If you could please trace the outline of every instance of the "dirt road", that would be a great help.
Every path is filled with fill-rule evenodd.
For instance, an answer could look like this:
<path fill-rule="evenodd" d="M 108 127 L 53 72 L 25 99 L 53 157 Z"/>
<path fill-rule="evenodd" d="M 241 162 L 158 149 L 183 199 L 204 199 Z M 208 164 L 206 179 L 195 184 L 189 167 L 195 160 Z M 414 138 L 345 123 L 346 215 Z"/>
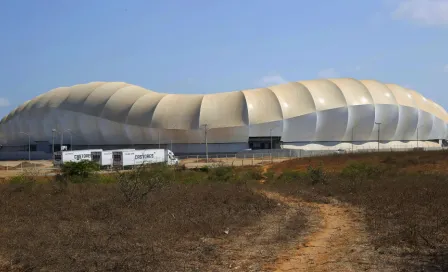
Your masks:
<path fill-rule="evenodd" d="M 298 244 L 296 250 L 284 254 L 278 258 L 273 270 L 278 272 L 307 271 L 331 272 L 342 271 L 346 272 L 351 271 L 392 271 L 392 268 L 382 261 L 369 242 L 368 233 L 362 220 L 362 216 L 360 211 L 353 207 L 348 205 L 339 203 L 335 200 L 331 200 L 329 204 L 306 202 L 297 198 L 289 197 L 285 197 L 275 193 L 264 193 L 269 197 L 286 205 L 307 205 L 313 210 L 317 212 L 313 221 L 317 222 L 313 228 L 313 232 L 303 239 L 304 243 Z M 263 166 L 263 174 L 268 170 L 269 165 Z M 264 183 L 263 179 L 260 183 Z"/>

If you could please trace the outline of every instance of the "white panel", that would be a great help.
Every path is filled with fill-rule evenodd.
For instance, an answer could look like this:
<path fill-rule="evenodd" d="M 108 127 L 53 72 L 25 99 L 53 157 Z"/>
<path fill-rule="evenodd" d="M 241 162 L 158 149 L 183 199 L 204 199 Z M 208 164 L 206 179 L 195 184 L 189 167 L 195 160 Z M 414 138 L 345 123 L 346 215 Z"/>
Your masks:
<path fill-rule="evenodd" d="M 194 129 L 190 130 L 160 130 L 160 144 L 169 144 L 171 141 L 176 142 L 180 142 L 188 144 L 205 143 L 205 129 Z M 158 144 L 158 134 L 157 129 L 151 129 L 148 131 L 147 129 L 147 137 L 151 137 L 148 139 L 152 139 L 153 144 Z"/>
<path fill-rule="evenodd" d="M 436 117 L 434 117 L 434 123 L 433 128 L 430 134 L 430 139 L 443 139 L 445 135 L 445 133 L 446 125 L 444 121 Z"/>
<path fill-rule="evenodd" d="M 296 117 L 284 120 L 284 125 L 282 141 L 286 142 L 303 141 L 312 141 L 316 138 L 317 112 L 312 113 Z"/>
<path fill-rule="evenodd" d="M 417 130 L 416 128 L 415 134 L 412 138 L 418 139 L 421 140 L 427 140 L 429 135 L 431 132 L 433 124 L 433 118 L 431 114 L 422 110 L 419 110 L 418 126 L 418 136 L 417 134 Z"/>
<path fill-rule="evenodd" d="M 369 104 L 373 104 L 373 99 L 368 89 L 360 82 L 356 80 L 352 79 L 342 78 L 337 79 L 329 79 L 329 81 L 333 82 L 342 92 L 344 96 L 348 106 L 352 106 Z"/>
<path fill-rule="evenodd" d="M 95 117 L 79 113 L 77 117 L 78 123 L 78 129 L 76 134 L 78 135 L 82 135 L 82 136 L 85 140 L 87 145 L 99 145 L 104 144 L 105 140 L 103 139 L 99 129 L 98 126 L 97 117 Z"/>
<path fill-rule="evenodd" d="M 60 144 L 61 137 L 61 133 L 63 132 L 64 144 L 68 144 L 70 142 L 70 138 L 69 134 L 66 130 L 70 130 L 75 133 L 80 130 L 79 122 L 78 117 L 80 113 L 64 110 L 58 110 L 54 112 L 56 115 L 56 122 L 54 127 L 57 131 L 57 139 L 58 139 L 55 143 Z"/>
<path fill-rule="evenodd" d="M 395 97 L 390 89 L 385 85 L 377 81 L 373 80 L 361 80 L 360 82 L 368 89 L 373 99 L 373 103 L 376 104 L 391 104 L 396 105 L 397 103 Z"/>
<path fill-rule="evenodd" d="M 124 124 L 120 124 L 106 119 L 100 118 L 98 118 L 97 121 L 98 125 L 98 129 L 102 135 L 102 137 L 107 144 L 112 145 L 129 144 L 130 142 L 127 138 L 125 129 Z"/>
<path fill-rule="evenodd" d="M 56 126 L 57 120 L 60 110 L 52 108 L 48 109 L 50 110 L 47 110 L 44 118 L 41 122 L 42 132 L 45 138 L 45 140 L 51 142 L 52 140 L 52 129 L 57 127 Z"/>
<path fill-rule="evenodd" d="M 364 140 L 369 138 L 374 127 L 375 123 L 375 106 L 371 104 L 363 105 L 352 106 L 348 107 L 349 117 L 347 128 L 345 135 L 342 140 L 345 141 L 351 141 Z"/>
<path fill-rule="evenodd" d="M 415 134 L 418 123 L 418 109 L 411 107 L 404 106 L 400 105 L 399 108 L 399 121 L 396 133 L 394 137 L 394 140 L 402 141 L 403 140 L 416 140 L 416 138 L 412 136 Z"/>
<path fill-rule="evenodd" d="M 251 125 L 266 123 L 281 120 L 283 119 L 282 114 L 282 110 L 280 106 L 279 102 L 275 94 L 271 90 L 263 88 L 265 89 L 247 90 L 243 92 L 246 99 L 250 126 Z"/>
<path fill-rule="evenodd" d="M 304 85 L 310 92 L 313 98 L 315 105 L 317 111 L 322 111 L 330 109 L 340 108 L 343 107 L 347 107 L 347 103 L 345 98 L 341 90 L 333 83 L 329 81 L 325 80 L 315 80 L 313 81 L 301 81 L 300 83 Z"/>
<path fill-rule="evenodd" d="M 20 131 L 19 126 L 18 118 L 17 116 L 13 118 L 10 118 L 5 124 L 5 133 L 8 140 L 8 144 L 13 144 L 23 142 L 18 136 L 18 131 Z"/>
<path fill-rule="evenodd" d="M 254 124 L 250 125 L 249 130 L 249 136 L 252 137 L 269 137 L 271 134 L 271 128 L 272 130 L 272 136 L 279 136 L 281 137 L 283 133 L 283 122 L 281 119 L 280 121 L 263 123 L 259 124 Z"/>
<path fill-rule="evenodd" d="M 113 121 L 121 123 L 125 123 L 127 119 L 130 110 L 134 104 L 137 100 L 150 92 L 147 90 L 137 86 L 132 85 L 129 85 L 117 90 L 108 100 L 101 113 L 100 117 Z"/>
<path fill-rule="evenodd" d="M 9 124 L 11 122 L 2 122 L 4 123 L 0 123 L 0 144 L 5 145 L 9 142 L 10 136 L 9 134 L 8 136 Z"/>
<path fill-rule="evenodd" d="M 397 130 L 399 119 L 399 109 L 398 105 L 390 104 L 376 104 L 375 107 L 375 123 L 381 123 L 381 133 L 380 137 L 381 141 L 393 140 Z M 378 138 L 378 127 L 379 126 L 375 125 L 372 131 L 372 133 L 369 139 L 376 141 Z"/>
<path fill-rule="evenodd" d="M 155 109 L 153 116 L 152 115 L 151 127 L 157 128 L 178 129 L 198 129 L 200 125 L 199 122 L 199 116 L 203 95 L 183 95 L 167 95 L 162 98 Z"/>
<path fill-rule="evenodd" d="M 345 134 L 347 128 L 348 122 L 348 109 L 345 107 L 335 109 L 317 112 L 317 120 L 316 141 L 338 141 L 342 139 Z"/>
<path fill-rule="evenodd" d="M 238 127 L 234 127 L 220 128 L 210 129 L 208 132 L 207 138 L 210 143 L 226 143 L 231 142 L 233 143 L 248 142 L 249 134 L 249 127 L 247 126 L 242 126 Z M 177 141 L 181 143 L 181 140 Z"/>
<path fill-rule="evenodd" d="M 28 110 L 25 114 L 29 123 L 29 131 L 24 131 L 30 133 L 32 142 L 33 141 L 39 141 L 43 140 L 43 132 L 44 134 L 42 123 L 41 123 L 44 117 L 41 113 L 41 110 L 40 112 L 33 109 Z"/>
<path fill-rule="evenodd" d="M 248 124 L 248 115 L 245 98 L 243 92 L 227 92 L 229 93 L 224 93 L 205 95 L 202 100 L 200 112 L 200 117 L 199 124 L 208 124 L 210 128 L 242 127 Z"/>
<path fill-rule="evenodd" d="M 17 115 L 17 119 L 15 119 L 16 123 L 17 124 L 19 129 L 15 131 L 16 136 L 20 139 L 18 140 L 24 143 L 23 140 L 25 136 L 24 135 L 20 135 L 20 132 L 29 132 L 30 130 L 30 126 L 29 115 L 24 111 L 23 111 Z"/>
<path fill-rule="evenodd" d="M 125 125 L 125 129 L 127 136 L 128 139 L 130 139 L 132 144 L 145 144 L 145 139 L 143 129 L 142 127 L 133 125 Z"/>
<path fill-rule="evenodd" d="M 102 112 L 106 105 L 107 101 L 120 89 L 130 85 L 126 83 L 120 82 L 109 82 L 98 87 L 94 89 L 86 99 L 82 105 L 82 112 L 89 115 L 100 117 Z"/>
<path fill-rule="evenodd" d="M 277 98 L 280 104 L 282 111 L 282 115 L 284 119 L 287 119 L 311 113 L 316 111 L 316 107 L 312 96 L 309 90 L 303 85 L 297 82 L 291 82 L 293 83 L 283 84 L 268 88 L 273 91 Z"/>
<path fill-rule="evenodd" d="M 88 96 L 97 88 L 108 83 L 103 82 L 91 82 L 93 83 L 74 85 L 64 92 L 63 98 L 59 106 L 61 110 L 67 110 L 75 112 L 83 112 L 84 103 Z"/>

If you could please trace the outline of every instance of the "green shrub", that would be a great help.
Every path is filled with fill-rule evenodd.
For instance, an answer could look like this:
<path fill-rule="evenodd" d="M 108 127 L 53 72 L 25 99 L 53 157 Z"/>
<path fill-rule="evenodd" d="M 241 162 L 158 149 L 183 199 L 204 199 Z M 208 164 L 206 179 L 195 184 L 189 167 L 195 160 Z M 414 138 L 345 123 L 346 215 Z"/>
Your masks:
<path fill-rule="evenodd" d="M 211 181 L 224 182 L 228 182 L 234 180 L 236 176 L 233 168 L 232 167 L 224 166 L 217 166 L 219 167 L 210 168 L 208 172 L 208 179 Z"/>
<path fill-rule="evenodd" d="M 278 176 L 277 180 L 283 182 L 287 183 L 291 182 L 295 182 L 300 181 L 306 178 L 307 174 L 305 173 L 291 170 L 287 170 Z M 268 174 L 273 177 L 274 175 L 274 173 L 272 172 Z"/>
<path fill-rule="evenodd" d="M 327 175 L 322 166 L 322 164 L 318 164 L 320 165 L 316 167 L 314 167 L 311 165 L 308 166 L 307 171 L 308 177 L 310 178 L 312 185 L 315 185 L 320 183 L 322 184 L 326 184 L 328 180 L 328 179 Z"/>
<path fill-rule="evenodd" d="M 100 170 L 100 168 L 98 164 L 94 162 L 90 161 L 82 160 L 84 161 L 76 162 L 68 162 L 63 164 L 61 168 L 62 176 L 70 178 L 70 181 L 75 182 L 79 182 L 83 181 L 90 176 L 96 172 Z"/>
<path fill-rule="evenodd" d="M 260 168 L 258 167 L 245 167 L 247 168 L 237 169 L 238 168 L 232 170 L 235 172 L 235 178 L 234 176 L 235 181 L 240 182 L 258 181 L 263 179 L 264 177 Z"/>
<path fill-rule="evenodd" d="M 126 201 L 130 205 L 143 200 L 150 192 L 163 187 L 174 179 L 174 170 L 165 164 L 154 164 L 152 165 L 142 165 L 129 172 L 117 172 L 117 178 L 120 190 L 122 193 Z"/>
<path fill-rule="evenodd" d="M 342 170 L 341 175 L 344 177 L 354 179 L 371 178 L 380 176 L 384 171 L 384 169 L 378 165 L 372 165 L 365 162 L 353 162 L 349 164 Z"/>

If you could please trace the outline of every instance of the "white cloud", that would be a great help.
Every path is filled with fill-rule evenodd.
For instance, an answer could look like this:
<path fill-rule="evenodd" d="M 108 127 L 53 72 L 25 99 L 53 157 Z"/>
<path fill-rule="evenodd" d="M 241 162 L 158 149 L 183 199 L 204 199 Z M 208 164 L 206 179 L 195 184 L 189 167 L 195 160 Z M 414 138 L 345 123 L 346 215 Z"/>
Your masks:
<path fill-rule="evenodd" d="M 260 80 L 260 84 L 264 86 L 268 86 L 282 84 L 289 82 L 282 77 L 283 76 L 277 75 L 267 75 L 269 76 L 265 76 Z"/>
<path fill-rule="evenodd" d="M 0 107 L 6 107 L 10 106 L 10 103 L 8 99 L 4 98 L 1 98 L 0 96 Z"/>
<path fill-rule="evenodd" d="M 443 70 L 445 73 L 448 73 L 448 64 L 446 65 L 445 66 Z"/>
<path fill-rule="evenodd" d="M 321 70 L 318 74 L 319 77 L 322 78 L 337 78 L 339 77 L 339 73 L 333 68 L 329 68 L 327 69 Z"/>
<path fill-rule="evenodd" d="M 414 21 L 420 24 L 433 26 L 438 25 L 448 25 L 448 0 L 400 0 L 396 9 L 392 13 L 392 18 L 397 19 L 402 19 L 407 20 Z"/>

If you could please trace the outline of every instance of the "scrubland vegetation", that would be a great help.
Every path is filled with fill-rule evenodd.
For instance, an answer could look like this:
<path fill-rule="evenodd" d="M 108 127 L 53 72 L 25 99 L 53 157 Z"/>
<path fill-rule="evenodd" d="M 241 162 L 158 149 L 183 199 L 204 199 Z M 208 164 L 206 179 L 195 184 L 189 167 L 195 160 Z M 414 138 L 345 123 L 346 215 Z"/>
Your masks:
<path fill-rule="evenodd" d="M 66 166 L 56 178 L 39 178 L 32 175 L 19 176 L 0 186 L 0 271 L 257 271 L 266 271 L 263 265 L 274 262 L 277 255 L 292 247 L 310 231 L 313 210 L 303 205 L 293 210 L 265 196 L 262 192 L 273 191 L 311 203 L 332 203 L 336 201 L 361 209 L 371 242 L 383 262 L 387 262 L 399 271 L 448 271 L 448 152 L 411 152 L 349 155 L 292 160 L 265 167 L 217 167 L 194 169 L 170 168 L 163 165 L 154 165 L 131 171 L 99 175 L 95 166 L 74 164 Z M 274 232 L 265 232 L 269 228 L 274 228 Z"/>
<path fill-rule="evenodd" d="M 382 262 L 388 262 L 404 271 L 448 271 L 448 170 L 447 166 L 448 152 L 412 152 L 410 153 L 395 153 L 363 154 L 290 161 L 275 165 L 266 175 L 269 179 L 269 188 L 289 195 L 293 195 L 312 202 L 327 202 L 334 199 L 362 208 L 367 225 L 371 241 L 377 250 L 383 257 Z"/>

